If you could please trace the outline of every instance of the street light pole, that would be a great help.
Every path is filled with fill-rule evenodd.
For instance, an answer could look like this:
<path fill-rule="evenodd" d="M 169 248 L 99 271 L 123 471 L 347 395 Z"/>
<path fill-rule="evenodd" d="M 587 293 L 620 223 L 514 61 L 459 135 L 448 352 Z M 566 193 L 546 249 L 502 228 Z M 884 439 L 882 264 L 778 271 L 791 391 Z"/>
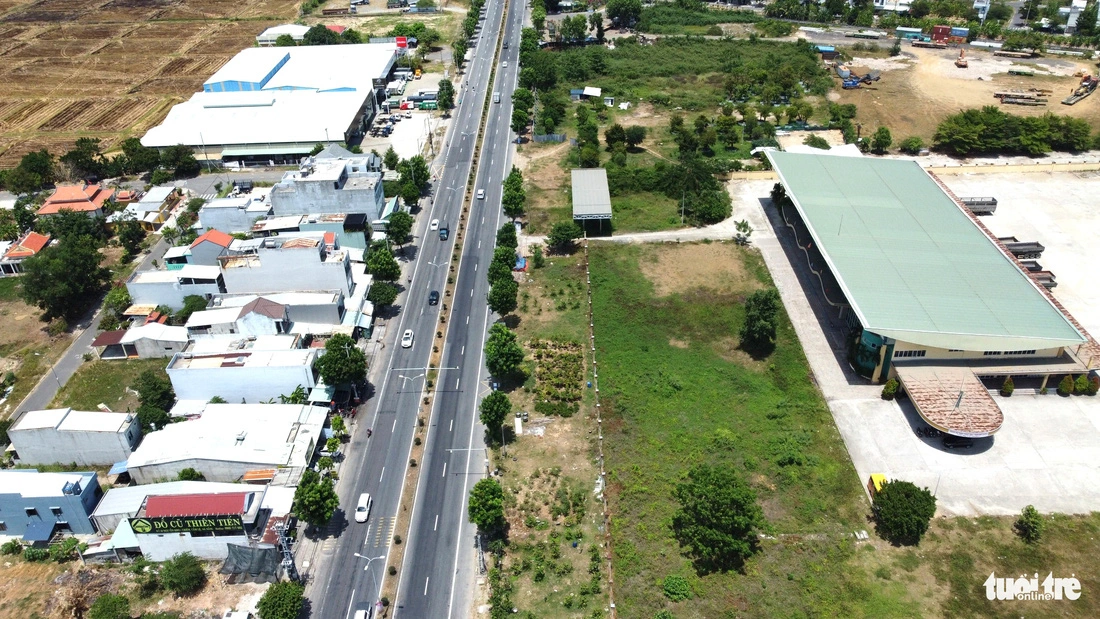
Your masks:
<path fill-rule="evenodd" d="M 369 567 L 370 563 L 376 560 L 385 559 L 387 555 L 382 555 L 377 557 L 369 558 L 362 555 L 358 553 L 353 553 L 355 557 L 368 560 L 363 570 L 369 572 Z M 378 586 L 374 578 L 373 573 L 370 574 L 372 581 L 372 586 Z"/>

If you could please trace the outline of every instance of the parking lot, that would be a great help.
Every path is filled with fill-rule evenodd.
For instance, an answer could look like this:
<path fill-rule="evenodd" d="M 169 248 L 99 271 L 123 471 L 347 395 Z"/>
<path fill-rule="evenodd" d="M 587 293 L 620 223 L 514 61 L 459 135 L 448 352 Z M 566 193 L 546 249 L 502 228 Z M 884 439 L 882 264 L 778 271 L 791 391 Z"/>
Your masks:
<path fill-rule="evenodd" d="M 734 220 L 747 217 L 752 221 L 771 221 L 771 226 L 758 226 L 751 240 L 761 250 L 854 463 L 862 484 L 871 473 L 882 473 L 892 479 L 904 479 L 929 488 L 937 495 L 939 515 L 1013 515 L 1030 503 L 1045 512 L 1082 513 L 1100 509 L 1100 398 L 1080 396 L 1066 398 L 1018 391 L 1010 398 L 993 395 L 1005 415 L 1002 429 L 991 439 L 977 440 L 972 447 L 947 451 L 939 440 L 918 437 L 914 429 L 926 426 L 906 400 L 884 402 L 879 396 L 881 388 L 855 376 L 847 367 L 843 328 L 818 299 L 799 252 L 771 209 L 761 208 L 774 181 L 743 182 L 734 186 Z M 1055 295 L 1092 334 L 1100 333 L 1100 293 L 1090 277 L 1100 258 L 1100 248 L 1094 239 L 1100 227 L 1100 174 L 1035 174 L 943 176 L 944 182 L 959 196 L 994 196 L 1000 201 L 995 215 L 982 218 L 995 234 L 1039 241 L 1047 248 L 1039 262 L 1057 276 Z"/>
<path fill-rule="evenodd" d="M 439 110 L 412 110 L 405 111 L 394 109 L 390 114 L 380 113 L 373 122 L 372 128 L 386 126 L 386 119 L 394 118 L 391 135 L 374 137 L 367 133 L 360 146 L 365 153 L 375 149 L 383 155 L 391 144 L 401 159 L 405 159 L 422 153 L 426 146 L 429 132 L 434 134 L 437 141 L 444 133 L 448 119 L 443 119 Z M 443 74 L 427 73 L 421 79 L 410 81 L 405 90 L 405 95 L 415 95 L 418 90 L 436 90 Z M 438 142 L 435 146 L 438 153 L 439 147 Z"/>

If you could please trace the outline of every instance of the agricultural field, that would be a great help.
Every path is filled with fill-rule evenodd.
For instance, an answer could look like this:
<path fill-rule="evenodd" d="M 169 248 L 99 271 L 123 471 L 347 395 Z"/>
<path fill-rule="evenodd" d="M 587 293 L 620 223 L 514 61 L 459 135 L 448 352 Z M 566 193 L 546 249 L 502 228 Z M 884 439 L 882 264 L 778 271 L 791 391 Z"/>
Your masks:
<path fill-rule="evenodd" d="M 0 2 L 0 76 L 6 87 L 0 98 L 0 167 L 13 167 L 25 153 L 46 148 L 57 155 L 68 150 L 78 137 L 98 137 L 107 149 L 125 137 L 139 136 L 164 118 L 171 106 L 200 89 L 203 81 L 240 50 L 254 44 L 254 36 L 267 27 L 290 20 L 297 14 L 297 3 L 289 0 L 249 0 L 230 4 L 208 0 L 115 0 L 99 5 L 44 0 L 35 2 Z"/>
<path fill-rule="evenodd" d="M 1087 121 L 1095 131 L 1100 130 L 1100 97 L 1093 95 L 1070 107 L 1059 102 L 1080 83 L 1080 73 L 1096 73 L 1097 66 L 1081 60 L 1054 56 L 1025 60 L 996 57 L 989 52 L 973 49 L 967 52 L 968 68 L 962 69 L 953 65 L 959 51 L 903 47 L 903 55 L 890 59 L 883 53 L 866 53 L 856 50 L 846 50 L 854 58 L 848 65 L 859 74 L 872 70 L 881 70 L 881 79 L 869 87 L 847 90 L 835 90 L 830 99 L 842 104 L 853 103 L 858 109 L 857 122 L 863 125 L 866 136 L 882 125 L 890 129 L 896 142 L 908 136 L 919 136 L 929 143 L 938 124 L 947 116 L 965 109 L 994 105 L 1011 114 L 1026 116 L 1040 116 L 1047 113 L 1066 115 Z M 1046 89 L 1053 91 L 1046 106 L 1001 105 L 993 95 L 995 91 L 1032 89 Z M 1034 75 L 1008 75 L 1009 70 L 1029 72 Z M 888 44 L 878 43 L 883 50 Z"/>

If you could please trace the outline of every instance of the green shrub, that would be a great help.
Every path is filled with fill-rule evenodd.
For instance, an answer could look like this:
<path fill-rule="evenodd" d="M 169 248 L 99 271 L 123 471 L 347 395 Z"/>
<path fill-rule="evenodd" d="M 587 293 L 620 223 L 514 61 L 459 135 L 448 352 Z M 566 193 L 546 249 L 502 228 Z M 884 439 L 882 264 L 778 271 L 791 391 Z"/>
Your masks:
<path fill-rule="evenodd" d="M 920 151 L 924 148 L 924 141 L 919 137 L 914 136 L 903 139 L 899 144 L 899 150 L 904 153 L 911 155 L 918 155 Z"/>
<path fill-rule="evenodd" d="M 1011 376 L 1008 376 L 1004 381 L 1000 390 L 1001 395 L 1005 397 L 1011 396 L 1014 390 L 1014 382 Z"/>
<path fill-rule="evenodd" d="M 1080 395 L 1086 394 L 1089 389 L 1089 381 L 1087 375 L 1083 374 L 1078 376 L 1074 384 L 1074 393 Z"/>
<path fill-rule="evenodd" d="M 92 605 L 87 614 L 88 619 L 130 619 L 130 603 L 126 596 L 107 593 L 98 597 Z"/>
<path fill-rule="evenodd" d="M 811 134 L 804 139 L 803 144 L 818 149 L 829 150 L 830 146 L 826 140 L 820 136 Z"/>
<path fill-rule="evenodd" d="M 1092 375 L 1089 379 L 1089 386 L 1087 391 L 1087 395 L 1095 396 L 1100 389 L 1100 376 Z"/>
<path fill-rule="evenodd" d="M 182 553 L 174 556 L 162 564 L 160 572 L 160 579 L 164 587 L 179 596 L 188 595 L 194 593 L 202 588 L 206 581 L 206 573 L 198 559 L 190 553 Z"/>
<path fill-rule="evenodd" d="M 693 593 L 690 584 L 683 576 L 677 575 L 669 575 L 664 579 L 663 586 L 664 593 L 667 598 L 674 602 L 684 601 L 693 598 Z"/>
<path fill-rule="evenodd" d="M 883 387 L 881 397 L 885 400 L 893 400 L 895 397 L 897 389 L 899 385 L 898 381 L 894 379 L 889 379 Z"/>
<path fill-rule="evenodd" d="M 0 554 L 7 555 L 16 555 L 23 552 L 23 546 L 21 542 L 15 538 L 4 543 L 0 548 Z"/>
<path fill-rule="evenodd" d="M 23 556 L 26 561 L 33 562 L 46 561 L 49 557 L 49 551 L 43 548 L 27 547 L 23 549 Z"/>
<path fill-rule="evenodd" d="M 50 559 L 58 563 L 62 563 L 73 559 L 75 554 L 80 546 L 80 542 L 74 537 L 67 537 L 59 543 L 51 545 L 48 550 Z"/>
<path fill-rule="evenodd" d="M 903 544 L 917 544 L 928 528 L 929 523 L 935 512 L 936 498 L 925 488 L 920 488 L 908 481 L 887 481 L 875 495 L 873 505 L 873 512 L 880 535 L 891 542 Z"/>
<path fill-rule="evenodd" d="M 1027 505 L 1022 511 L 1020 517 L 1014 522 L 1014 528 L 1019 536 L 1025 541 L 1029 543 L 1035 543 L 1039 541 L 1044 530 L 1045 522 L 1033 505 Z"/>
<path fill-rule="evenodd" d="M 1075 384 L 1072 376 L 1066 375 L 1060 382 L 1057 389 L 1058 395 L 1067 396 L 1073 393 Z"/>

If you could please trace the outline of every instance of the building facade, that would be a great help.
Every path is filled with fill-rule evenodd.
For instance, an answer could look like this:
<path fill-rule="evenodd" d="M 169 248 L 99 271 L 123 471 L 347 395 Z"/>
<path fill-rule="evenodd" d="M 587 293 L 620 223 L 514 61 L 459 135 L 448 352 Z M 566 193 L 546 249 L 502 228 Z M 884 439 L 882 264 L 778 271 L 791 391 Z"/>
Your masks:
<path fill-rule="evenodd" d="M 0 470 L 0 535 L 23 536 L 27 541 L 44 542 L 57 530 L 75 534 L 91 534 L 96 533 L 89 518 L 102 495 L 102 491 L 95 472 L 51 473 L 41 473 L 33 469 Z"/>
<path fill-rule="evenodd" d="M 17 460 L 21 464 L 42 465 L 60 463 L 74 463 L 80 466 L 109 465 L 127 459 L 141 437 L 140 423 L 134 414 L 125 412 L 75 411 L 70 408 L 26 411 L 7 432 Z"/>
<path fill-rule="evenodd" d="M 290 393 L 299 385 L 308 390 L 317 384 L 313 368 L 317 351 L 310 349 L 273 351 L 244 351 L 228 353 L 198 355 L 189 353 L 177 353 L 168 364 L 167 371 L 178 399 L 208 401 L 217 395 L 228 402 L 260 402 Z"/>
<path fill-rule="evenodd" d="M 342 214 L 365 214 L 370 221 L 380 217 L 385 205 L 381 173 L 372 169 L 370 156 L 353 156 L 349 158 L 315 156 L 306 158 L 296 171 L 287 172 L 281 181 L 274 186 L 271 193 L 272 210 L 275 216 Z"/>

